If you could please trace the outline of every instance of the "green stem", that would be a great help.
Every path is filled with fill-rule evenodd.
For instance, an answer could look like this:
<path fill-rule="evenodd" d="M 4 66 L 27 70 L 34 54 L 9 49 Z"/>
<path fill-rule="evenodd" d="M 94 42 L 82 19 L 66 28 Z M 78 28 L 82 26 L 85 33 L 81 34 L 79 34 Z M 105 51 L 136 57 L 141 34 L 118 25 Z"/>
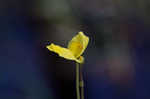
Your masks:
<path fill-rule="evenodd" d="M 76 89 L 77 99 L 80 99 L 80 95 L 79 82 L 79 63 L 76 63 Z"/>
<path fill-rule="evenodd" d="M 81 99 L 84 99 L 84 87 L 85 86 L 81 87 Z M 84 83 L 83 80 L 82 82 Z"/>
<path fill-rule="evenodd" d="M 82 71 L 83 65 L 81 63 L 80 70 L 80 82 L 81 94 L 81 99 L 84 99 L 84 83 Z"/>

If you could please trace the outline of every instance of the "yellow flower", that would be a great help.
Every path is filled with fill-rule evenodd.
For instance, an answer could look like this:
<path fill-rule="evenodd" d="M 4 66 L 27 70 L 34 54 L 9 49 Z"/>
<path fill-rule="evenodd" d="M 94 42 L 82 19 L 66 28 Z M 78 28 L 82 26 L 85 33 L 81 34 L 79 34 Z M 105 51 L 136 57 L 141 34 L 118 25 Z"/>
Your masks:
<path fill-rule="evenodd" d="M 64 58 L 69 60 L 73 60 L 79 63 L 83 63 L 84 62 L 84 58 L 81 56 L 86 48 L 88 44 L 89 40 L 89 39 L 86 35 L 85 36 L 83 32 L 79 32 L 76 36 L 74 36 L 70 42 L 69 41 L 68 48 L 64 48 L 58 45 L 53 44 L 53 43 L 47 46 L 47 48 L 51 51 L 55 52 L 56 53 L 60 56 Z"/>

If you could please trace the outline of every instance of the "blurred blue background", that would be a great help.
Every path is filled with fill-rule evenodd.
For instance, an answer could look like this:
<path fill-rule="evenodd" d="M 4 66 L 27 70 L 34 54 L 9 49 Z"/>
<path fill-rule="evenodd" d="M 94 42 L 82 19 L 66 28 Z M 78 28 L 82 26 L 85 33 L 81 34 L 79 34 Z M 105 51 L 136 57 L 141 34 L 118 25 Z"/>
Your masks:
<path fill-rule="evenodd" d="M 150 1 L 146 0 L 37 0 L 0 0 L 0 99 L 76 99 L 75 86 L 75 62 L 70 61 L 59 57 L 58 55 L 47 50 L 45 46 L 51 43 L 54 43 L 63 46 L 67 46 L 67 43 L 77 32 L 82 31 L 90 37 L 90 43 L 84 54 L 85 62 L 83 70 L 85 85 L 85 99 L 150 99 L 150 60 L 149 62 L 150 56 L 150 16 L 149 11 Z"/>

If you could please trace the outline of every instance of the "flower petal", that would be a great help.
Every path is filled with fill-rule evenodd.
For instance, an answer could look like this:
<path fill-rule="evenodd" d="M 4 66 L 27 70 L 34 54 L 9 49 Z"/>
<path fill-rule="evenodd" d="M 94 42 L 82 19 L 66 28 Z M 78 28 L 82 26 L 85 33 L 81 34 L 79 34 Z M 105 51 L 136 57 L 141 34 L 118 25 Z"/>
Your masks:
<path fill-rule="evenodd" d="M 47 46 L 47 48 L 51 51 L 55 52 L 56 53 L 60 56 L 66 59 L 73 60 L 77 60 L 74 56 L 73 54 L 69 49 L 61 47 L 52 43 L 52 44 Z"/>
<path fill-rule="evenodd" d="M 84 63 L 84 57 L 82 56 L 80 56 L 78 60 L 79 63 Z"/>
<path fill-rule="evenodd" d="M 83 53 L 87 46 L 89 41 L 89 39 L 85 34 L 84 36 L 83 32 L 79 32 L 78 35 L 77 35 L 74 37 L 73 38 L 69 43 L 68 45 L 68 49 L 73 53 L 76 58 L 77 58 Z"/>

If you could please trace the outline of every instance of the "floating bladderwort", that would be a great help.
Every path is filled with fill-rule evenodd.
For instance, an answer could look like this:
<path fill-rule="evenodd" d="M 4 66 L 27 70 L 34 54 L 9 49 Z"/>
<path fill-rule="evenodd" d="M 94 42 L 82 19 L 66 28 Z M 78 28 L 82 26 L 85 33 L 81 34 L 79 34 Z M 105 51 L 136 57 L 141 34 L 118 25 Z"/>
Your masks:
<path fill-rule="evenodd" d="M 79 32 L 76 36 L 75 35 L 69 43 L 67 48 L 62 47 L 58 45 L 53 44 L 53 43 L 47 46 L 46 46 L 49 50 L 58 54 L 59 56 L 64 58 L 68 60 L 72 60 L 76 62 L 76 87 L 77 99 L 80 99 L 80 95 L 81 97 L 81 99 L 85 99 L 84 98 L 84 84 L 82 74 L 82 66 L 81 66 L 84 62 L 84 58 L 85 57 L 81 56 L 87 47 L 89 41 L 89 37 L 86 36 L 86 34 L 85 36 L 83 32 Z"/>

